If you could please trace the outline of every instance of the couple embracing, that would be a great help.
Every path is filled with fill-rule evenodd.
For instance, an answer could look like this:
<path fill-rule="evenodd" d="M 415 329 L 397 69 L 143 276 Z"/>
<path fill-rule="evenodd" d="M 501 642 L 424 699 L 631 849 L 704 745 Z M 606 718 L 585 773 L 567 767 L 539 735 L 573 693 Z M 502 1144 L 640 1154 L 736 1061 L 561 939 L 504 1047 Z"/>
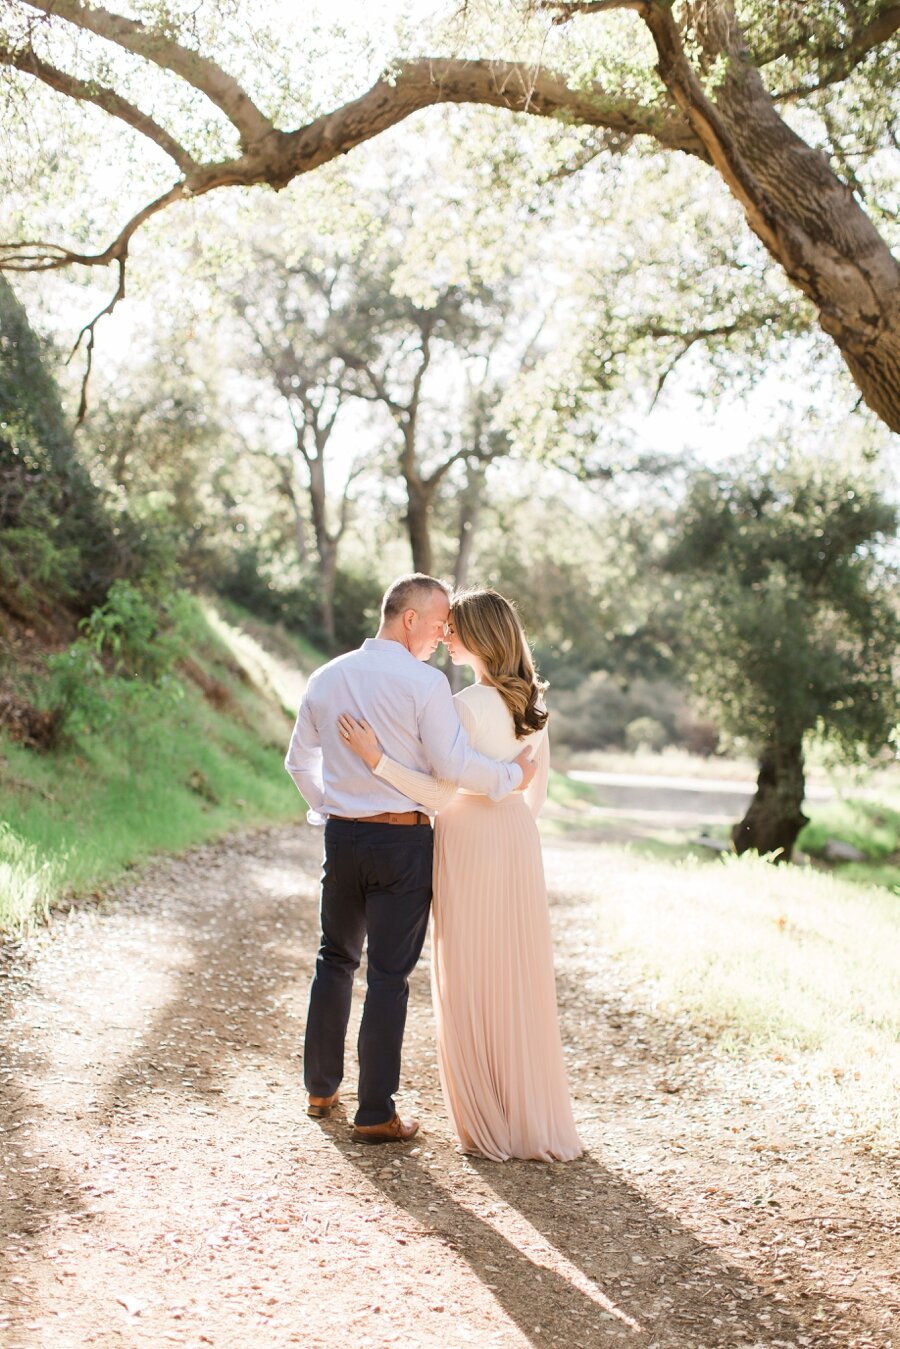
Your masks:
<path fill-rule="evenodd" d="M 571 1110 L 558 1025 L 550 927 L 536 817 L 545 799 L 549 765 L 545 707 L 526 638 L 512 605 L 490 589 L 452 595 L 433 577 L 417 574 L 398 579 L 385 593 L 377 636 L 314 673 L 303 696 L 285 765 L 309 806 L 309 822 L 326 826 L 321 903 L 322 935 L 311 992 L 303 1058 L 310 1116 L 325 1117 L 337 1102 L 355 971 L 368 941 L 367 993 L 359 1033 L 359 1084 L 353 1138 L 366 1143 L 406 1142 L 419 1126 L 398 1116 L 393 1097 L 398 1088 L 409 978 L 422 950 L 433 896 L 434 921 L 432 978 L 440 1076 L 445 1103 L 464 1151 L 495 1159 L 571 1160 L 582 1153 Z M 446 676 L 426 663 L 443 640 L 454 664 L 471 665 L 476 682 L 452 698 Z"/>

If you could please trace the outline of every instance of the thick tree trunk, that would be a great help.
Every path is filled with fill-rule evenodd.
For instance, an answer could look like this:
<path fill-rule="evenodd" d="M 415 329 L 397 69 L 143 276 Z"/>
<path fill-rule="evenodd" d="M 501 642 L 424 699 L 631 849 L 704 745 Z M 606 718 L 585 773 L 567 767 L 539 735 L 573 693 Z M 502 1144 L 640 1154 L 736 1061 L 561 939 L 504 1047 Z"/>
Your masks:
<path fill-rule="evenodd" d="M 467 465 L 467 473 L 465 486 L 459 498 L 459 517 L 457 555 L 454 574 L 454 583 L 457 590 L 467 584 L 477 525 L 481 509 L 485 478 L 485 467 L 481 462 Z"/>
<path fill-rule="evenodd" d="M 790 861 L 797 837 L 808 820 L 802 811 L 805 789 L 804 766 L 802 744 L 796 743 L 785 748 L 772 744 L 765 747 L 760 757 L 756 794 L 745 816 L 732 830 L 732 840 L 738 854 L 753 850 L 761 854 L 775 855 L 775 861 Z"/>
<path fill-rule="evenodd" d="M 324 639 L 329 650 L 334 650 L 336 643 L 334 612 L 334 594 L 336 578 L 338 545 L 337 539 L 329 532 L 327 522 L 327 502 L 324 467 L 321 455 L 314 458 L 310 456 L 307 460 L 309 472 L 309 491 L 314 534 L 316 542 L 320 588 L 319 607 Z"/>
<path fill-rule="evenodd" d="M 406 521 L 412 554 L 413 570 L 429 575 L 433 573 L 433 554 L 430 527 L 432 493 L 419 480 L 407 478 L 407 489 L 408 493 Z"/>
<path fill-rule="evenodd" d="M 728 187 L 744 209 L 750 226 L 793 283 L 815 304 L 823 330 L 835 341 L 867 404 L 895 431 L 900 430 L 900 269 L 886 244 L 847 186 L 833 173 L 824 155 L 804 142 L 785 122 L 748 55 L 730 0 L 708 0 L 697 8 L 697 31 L 708 68 L 716 60 L 728 62 L 711 101 L 687 58 L 669 6 L 650 2 L 642 13 L 657 45 L 660 75 Z"/>
<path fill-rule="evenodd" d="M 334 598 L 336 583 L 338 550 L 336 543 L 332 542 L 320 558 L 320 578 L 321 582 L 320 611 L 323 634 L 328 651 L 335 651 L 337 646 L 334 609 Z"/>
<path fill-rule="evenodd" d="M 866 402 L 894 431 L 900 430 L 900 270 L 889 249 L 848 188 L 835 176 L 823 154 L 807 145 L 785 124 L 769 97 L 756 70 L 745 66 L 740 79 L 730 79 L 718 102 L 743 158 L 779 214 L 775 217 L 775 247 L 770 249 L 789 277 L 817 307 L 821 327 L 834 340 Z"/>

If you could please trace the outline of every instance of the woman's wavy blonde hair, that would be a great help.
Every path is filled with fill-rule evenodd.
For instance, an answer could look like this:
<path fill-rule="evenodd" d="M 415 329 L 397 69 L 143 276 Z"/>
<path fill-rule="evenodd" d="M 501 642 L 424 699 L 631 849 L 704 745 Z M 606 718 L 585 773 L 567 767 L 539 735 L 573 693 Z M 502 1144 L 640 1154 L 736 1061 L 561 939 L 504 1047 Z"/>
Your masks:
<path fill-rule="evenodd" d="M 462 645 L 482 661 L 488 681 L 497 689 L 512 714 L 517 739 L 521 739 L 544 727 L 548 716 L 540 701 L 547 684 L 538 677 L 521 623 L 513 605 L 497 592 L 489 589 L 469 589 L 457 593 L 452 597 L 450 619 Z"/>

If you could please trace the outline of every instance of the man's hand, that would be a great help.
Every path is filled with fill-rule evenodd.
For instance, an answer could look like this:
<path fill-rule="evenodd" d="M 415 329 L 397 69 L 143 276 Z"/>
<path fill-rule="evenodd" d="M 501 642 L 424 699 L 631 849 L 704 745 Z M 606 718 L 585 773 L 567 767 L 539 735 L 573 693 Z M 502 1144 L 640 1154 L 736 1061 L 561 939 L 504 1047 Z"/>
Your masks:
<path fill-rule="evenodd" d="M 524 749 L 520 754 L 513 762 L 519 765 L 522 771 L 522 780 L 516 790 L 523 791 L 529 786 L 535 775 L 536 771 L 536 765 L 531 756 L 530 750 Z"/>

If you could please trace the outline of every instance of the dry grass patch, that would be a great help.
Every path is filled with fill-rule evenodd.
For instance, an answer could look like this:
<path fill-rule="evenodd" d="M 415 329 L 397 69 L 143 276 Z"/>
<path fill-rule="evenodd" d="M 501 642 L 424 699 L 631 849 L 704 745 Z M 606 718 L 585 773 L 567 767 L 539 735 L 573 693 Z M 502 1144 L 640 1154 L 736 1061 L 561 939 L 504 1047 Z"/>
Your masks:
<path fill-rule="evenodd" d="M 888 891 L 851 885 L 829 875 L 771 865 L 755 858 L 726 856 L 717 865 L 688 859 L 674 864 L 645 858 L 626 848 L 604 847 L 604 865 L 588 888 L 573 867 L 560 899 L 580 905 L 586 951 L 596 946 L 612 952 L 639 972 L 639 994 L 663 1016 L 685 1015 L 710 1028 L 726 1051 L 788 1060 L 825 1095 L 850 1132 L 891 1148 L 900 1142 L 900 905 Z"/>

